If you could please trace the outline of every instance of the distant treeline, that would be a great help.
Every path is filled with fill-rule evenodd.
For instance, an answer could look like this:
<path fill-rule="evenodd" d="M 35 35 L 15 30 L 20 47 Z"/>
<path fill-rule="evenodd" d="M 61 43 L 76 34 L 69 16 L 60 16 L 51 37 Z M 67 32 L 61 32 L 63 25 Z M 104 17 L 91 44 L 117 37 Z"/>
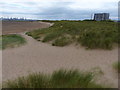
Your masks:
<path fill-rule="evenodd" d="M 48 22 L 52 22 L 65 21 L 74 21 L 72 22 L 76 21 L 74 22 L 79 21 L 77 22 L 82 21 L 94 21 L 96 20 L 86 19 L 84 20 L 39 20 L 37 21 Z M 102 22 L 106 21 L 109 22 L 118 22 L 120 21 L 108 20 L 103 20 Z M 100 22 L 102 21 L 97 21 Z"/>
<path fill-rule="evenodd" d="M 89 19 L 79 20 L 38 20 L 32 19 L 20 18 L 5 18 L 1 17 L 0 20 L 5 21 L 37 21 L 48 22 L 52 22 L 65 21 L 96 21 L 94 20 Z M 102 21 L 115 22 L 120 22 L 119 20 L 117 21 L 118 20 L 113 20 L 109 19 L 111 20 L 104 20 Z"/>

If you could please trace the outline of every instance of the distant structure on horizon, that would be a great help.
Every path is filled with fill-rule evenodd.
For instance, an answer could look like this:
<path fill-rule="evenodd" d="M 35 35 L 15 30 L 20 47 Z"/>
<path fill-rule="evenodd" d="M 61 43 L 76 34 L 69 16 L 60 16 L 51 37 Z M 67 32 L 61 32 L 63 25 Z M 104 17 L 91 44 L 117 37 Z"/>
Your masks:
<path fill-rule="evenodd" d="M 7 18 L 1 17 L 0 20 L 5 21 L 35 21 L 37 20 L 23 18 Z"/>
<path fill-rule="evenodd" d="M 94 16 L 94 20 L 96 21 L 109 20 L 109 18 L 110 14 L 108 13 L 95 13 Z"/>

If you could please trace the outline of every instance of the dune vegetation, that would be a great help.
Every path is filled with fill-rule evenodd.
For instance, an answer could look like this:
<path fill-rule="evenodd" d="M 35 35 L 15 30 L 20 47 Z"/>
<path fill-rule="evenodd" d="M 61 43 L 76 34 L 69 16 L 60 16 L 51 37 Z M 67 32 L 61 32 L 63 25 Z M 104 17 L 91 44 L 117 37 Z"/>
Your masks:
<path fill-rule="evenodd" d="M 116 71 L 120 73 L 120 62 L 119 61 L 114 63 L 113 62 L 113 67 Z"/>
<path fill-rule="evenodd" d="M 4 35 L 0 36 L 0 48 L 3 49 L 10 48 L 17 47 L 26 43 L 26 40 L 22 37 L 20 35 L 12 34 L 10 35 Z"/>
<path fill-rule="evenodd" d="M 105 88 L 105 86 L 98 84 L 95 82 L 95 74 L 92 72 L 81 72 L 77 70 L 67 70 L 61 69 L 57 71 L 56 71 L 51 74 L 36 73 L 30 74 L 29 75 L 24 77 L 20 77 L 14 80 L 9 80 L 4 82 L 3 84 L 3 88 Z"/>
<path fill-rule="evenodd" d="M 118 43 L 118 33 L 117 24 L 116 22 L 102 21 L 45 21 L 48 22 L 54 22 L 54 25 L 49 28 L 34 30 L 30 32 L 25 33 L 30 36 L 39 41 L 45 42 L 49 42 L 54 46 L 64 46 L 68 45 L 72 43 L 76 43 L 77 45 L 81 44 L 80 45 L 87 47 L 85 48 L 94 49 L 98 48 L 105 49 L 112 49 L 114 44 L 117 43 Z"/>

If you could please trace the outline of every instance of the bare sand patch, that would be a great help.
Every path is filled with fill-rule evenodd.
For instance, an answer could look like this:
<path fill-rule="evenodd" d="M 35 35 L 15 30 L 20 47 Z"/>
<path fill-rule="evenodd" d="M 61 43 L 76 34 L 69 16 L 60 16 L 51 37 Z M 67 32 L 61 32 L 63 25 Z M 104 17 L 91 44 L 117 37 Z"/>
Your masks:
<path fill-rule="evenodd" d="M 2 34 L 9 34 L 13 33 L 11 34 L 15 33 L 19 33 L 33 30 L 41 28 L 49 28 L 47 27 L 51 26 L 51 24 L 46 22 L 35 21 L 29 22 L 31 21 L 3 21 L 2 24 Z"/>

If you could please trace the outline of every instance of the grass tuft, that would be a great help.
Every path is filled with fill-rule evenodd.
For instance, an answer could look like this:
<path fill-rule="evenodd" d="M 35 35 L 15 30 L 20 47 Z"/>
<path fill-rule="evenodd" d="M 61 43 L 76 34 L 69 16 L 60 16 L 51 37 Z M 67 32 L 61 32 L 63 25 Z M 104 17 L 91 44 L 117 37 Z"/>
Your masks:
<path fill-rule="evenodd" d="M 120 62 L 116 62 L 113 64 L 113 68 L 120 73 Z"/>
<path fill-rule="evenodd" d="M 68 37 L 59 37 L 61 38 L 57 38 L 52 44 L 54 46 L 65 46 L 71 43 L 71 39 Z"/>
<path fill-rule="evenodd" d="M 2 49 L 11 48 L 17 47 L 21 45 L 26 43 L 26 40 L 22 37 L 20 35 L 12 34 L 10 35 L 4 35 L 0 36 L 0 42 L 1 40 L 0 45 L 1 50 Z"/>
<path fill-rule="evenodd" d="M 104 86 L 102 85 L 96 84 L 96 82 L 95 82 L 93 73 L 89 72 L 80 72 L 77 70 L 65 70 L 61 69 L 61 70 L 56 71 L 51 74 L 52 75 L 47 75 L 39 73 L 34 73 L 29 75 L 25 77 L 20 77 L 14 80 L 10 80 L 3 83 L 3 87 L 8 88 L 104 88 Z"/>

